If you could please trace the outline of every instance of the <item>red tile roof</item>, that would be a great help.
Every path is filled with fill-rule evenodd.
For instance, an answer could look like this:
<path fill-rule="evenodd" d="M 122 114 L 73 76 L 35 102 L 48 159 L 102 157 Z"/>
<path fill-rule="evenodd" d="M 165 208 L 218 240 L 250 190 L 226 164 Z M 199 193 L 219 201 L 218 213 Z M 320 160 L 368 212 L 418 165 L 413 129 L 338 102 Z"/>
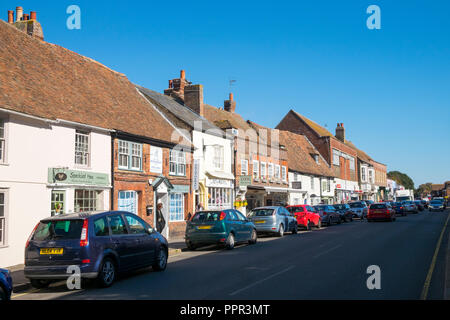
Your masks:
<path fill-rule="evenodd" d="M 124 75 L 114 71 L 95 61 L 64 48 L 31 37 L 9 24 L 0 20 L 0 108 L 11 110 L 48 119 L 62 119 L 108 129 L 114 129 L 171 143 L 171 136 L 174 129 L 138 92 L 134 85 Z M 188 141 L 183 141 L 185 145 L 190 145 Z"/>

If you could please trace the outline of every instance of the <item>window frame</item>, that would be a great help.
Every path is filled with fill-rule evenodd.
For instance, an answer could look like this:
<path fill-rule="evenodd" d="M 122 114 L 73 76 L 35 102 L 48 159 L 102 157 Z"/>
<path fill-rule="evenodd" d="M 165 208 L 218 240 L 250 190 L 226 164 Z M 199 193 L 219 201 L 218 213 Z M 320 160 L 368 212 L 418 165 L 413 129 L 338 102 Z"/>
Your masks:
<path fill-rule="evenodd" d="M 0 189 L 0 193 L 3 194 L 3 215 L 4 216 L 0 217 L 0 222 L 2 230 L 2 238 L 0 238 L 0 248 L 7 247 L 9 246 L 9 227 L 8 229 L 9 223 L 9 189 Z"/>
<path fill-rule="evenodd" d="M 81 189 L 75 189 L 74 192 L 74 196 L 73 200 L 74 204 L 74 212 L 86 212 L 98 211 L 103 210 L 103 204 L 101 200 L 102 200 L 100 196 L 103 195 L 103 190 L 91 189 L 83 189 L 79 188 Z M 88 201 L 88 203 L 90 203 L 90 201 L 94 201 L 95 205 L 95 208 L 91 207 L 90 204 L 87 207 L 83 205 L 82 210 L 81 208 L 77 211 L 77 200 L 82 200 L 84 204 L 84 201 Z M 92 192 L 95 196 L 95 198 L 89 196 L 88 198 L 84 198 L 85 192 L 91 193 Z M 77 198 L 77 191 L 83 191 L 83 198 Z M 84 209 L 88 207 L 88 210 Z"/>
<path fill-rule="evenodd" d="M 281 172 L 282 180 L 283 182 L 287 182 L 287 167 L 285 166 L 281 166 Z"/>
<path fill-rule="evenodd" d="M 280 180 L 281 178 L 281 168 L 279 164 L 276 164 L 275 167 L 274 173 L 274 177 L 276 180 Z"/>
<path fill-rule="evenodd" d="M 269 162 L 268 165 L 268 175 L 269 179 L 274 177 L 274 164 Z"/>
<path fill-rule="evenodd" d="M 0 137 L 0 164 L 6 164 L 7 162 L 7 153 L 8 139 L 7 124 L 8 122 L 6 118 L 2 117 L 0 117 L 0 128 L 2 133 L 4 133 Z"/>
<path fill-rule="evenodd" d="M 89 168 L 91 164 L 91 134 L 89 131 L 85 131 L 76 129 L 75 132 L 75 156 L 74 163 L 76 167 L 78 167 Z M 87 141 L 78 141 L 79 139 L 77 138 L 83 138 Z M 81 163 L 77 162 L 77 159 L 81 159 Z M 78 156 L 78 153 L 82 154 Z M 84 147 L 82 146 L 87 145 Z"/>
<path fill-rule="evenodd" d="M 174 176 L 186 176 L 187 169 L 186 160 L 186 154 L 184 151 L 173 149 L 170 150 L 169 159 L 169 175 Z"/>
<path fill-rule="evenodd" d="M 129 212 L 134 214 L 137 215 L 139 211 L 139 195 L 137 191 L 133 190 L 120 190 L 118 191 L 117 200 L 118 210 L 120 211 Z M 133 199 L 135 202 L 134 208 L 135 212 L 130 211 L 126 210 L 123 209 L 123 203 L 125 202 L 123 199 Z M 121 205 L 121 199 L 120 197 L 121 193 L 129 193 L 133 195 L 133 197 L 127 198 L 122 198 L 122 206 Z"/>
<path fill-rule="evenodd" d="M 267 177 L 267 163 L 261 161 L 260 164 L 260 175 L 261 179 L 265 180 Z"/>
<path fill-rule="evenodd" d="M 223 170 L 224 168 L 224 146 L 220 145 L 216 145 L 215 147 L 214 145 L 213 164 L 214 169 L 219 170 Z"/>
<path fill-rule="evenodd" d="M 246 159 L 241 159 L 241 171 L 240 169 L 241 175 L 248 175 L 248 160 Z M 245 167 L 245 171 L 244 169 Z"/>
<path fill-rule="evenodd" d="M 184 213 L 185 209 L 185 194 L 183 193 L 173 192 L 175 193 L 169 193 L 169 213 L 169 222 L 179 222 L 184 221 L 185 217 Z M 175 219 L 172 218 L 173 216 L 172 208 L 173 210 L 172 201 L 171 197 L 173 196 L 180 196 L 180 199 L 176 199 L 173 201 L 179 202 L 181 205 L 181 213 L 175 212 Z M 177 206 L 174 207 L 177 208 Z"/>
<path fill-rule="evenodd" d="M 123 170 L 138 171 L 143 171 L 143 144 L 124 140 L 118 140 L 118 168 Z M 133 166 L 133 158 L 137 157 L 137 155 L 133 153 L 137 149 L 132 149 L 137 146 L 140 148 L 138 150 L 140 154 L 139 159 L 139 168 Z M 121 164 L 122 157 L 125 157 L 127 165 Z M 122 151 L 126 148 L 126 152 Z"/>
<path fill-rule="evenodd" d="M 258 180 L 260 176 L 259 161 L 257 160 L 253 160 L 252 172 L 253 174 L 253 179 Z"/>

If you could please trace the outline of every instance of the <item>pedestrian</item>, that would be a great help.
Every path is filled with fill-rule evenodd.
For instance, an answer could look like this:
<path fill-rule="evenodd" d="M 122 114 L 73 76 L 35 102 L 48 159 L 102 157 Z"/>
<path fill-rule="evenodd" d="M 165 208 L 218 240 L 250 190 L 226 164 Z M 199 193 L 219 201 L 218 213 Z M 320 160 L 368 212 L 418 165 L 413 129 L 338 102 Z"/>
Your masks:
<path fill-rule="evenodd" d="M 187 216 L 187 221 L 190 221 L 192 217 L 192 215 L 190 211 Z"/>
<path fill-rule="evenodd" d="M 199 202 L 196 207 L 196 212 L 201 211 L 205 210 L 204 209 L 204 208 L 201 202 Z"/>
<path fill-rule="evenodd" d="M 160 234 L 164 230 L 166 223 L 165 219 L 164 218 L 162 210 L 163 206 L 162 200 L 160 198 L 157 202 L 156 219 L 156 224 L 157 230 Z"/>

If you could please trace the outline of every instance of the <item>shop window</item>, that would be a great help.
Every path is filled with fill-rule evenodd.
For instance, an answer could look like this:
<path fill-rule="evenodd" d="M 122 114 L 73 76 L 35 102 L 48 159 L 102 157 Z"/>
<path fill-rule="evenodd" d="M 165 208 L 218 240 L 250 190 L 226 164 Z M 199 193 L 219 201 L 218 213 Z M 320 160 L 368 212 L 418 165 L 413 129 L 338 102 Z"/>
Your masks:
<path fill-rule="evenodd" d="M 77 165 L 89 167 L 90 153 L 90 136 L 88 132 L 84 132 L 82 131 L 76 130 L 75 137 L 75 164 Z"/>
<path fill-rule="evenodd" d="M 57 190 L 53 190 L 51 194 L 51 214 L 52 216 L 61 214 L 65 213 L 65 191 Z"/>
<path fill-rule="evenodd" d="M 75 191 L 74 208 L 75 212 L 89 212 L 93 211 L 102 210 L 102 201 L 101 197 L 103 193 L 102 191 L 94 190 L 90 190 L 76 189 Z"/>
<path fill-rule="evenodd" d="M 138 200 L 138 196 L 137 192 L 133 191 L 119 191 L 118 198 L 118 210 L 123 211 L 124 211 L 136 214 L 138 213 L 138 205 L 137 207 Z"/>
<path fill-rule="evenodd" d="M 208 188 L 208 209 L 218 209 L 231 208 L 232 206 L 232 200 L 231 189 L 223 188 L 217 188 L 212 187 Z"/>
<path fill-rule="evenodd" d="M 184 221 L 184 194 L 180 193 L 170 193 L 169 196 L 169 213 L 170 213 L 169 217 L 170 221 Z"/>

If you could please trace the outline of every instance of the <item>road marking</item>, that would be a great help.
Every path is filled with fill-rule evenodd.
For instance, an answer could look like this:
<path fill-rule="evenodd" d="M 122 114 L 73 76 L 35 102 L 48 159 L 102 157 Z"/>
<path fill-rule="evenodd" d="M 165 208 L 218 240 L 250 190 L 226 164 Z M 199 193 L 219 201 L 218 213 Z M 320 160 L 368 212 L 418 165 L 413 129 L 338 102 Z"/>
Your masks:
<path fill-rule="evenodd" d="M 233 292 L 228 295 L 232 296 L 235 295 L 239 293 L 257 285 L 265 281 L 277 276 L 290 270 L 294 268 L 296 266 L 291 266 L 283 270 L 273 274 L 263 279 L 257 281 L 252 284 L 249 285 Z"/>
<path fill-rule="evenodd" d="M 41 290 L 37 289 L 31 289 L 33 290 L 22 293 L 18 294 L 13 294 L 11 297 L 11 299 L 13 299 L 26 295 L 39 292 Z"/>
<path fill-rule="evenodd" d="M 426 300 L 427 298 L 428 292 L 430 285 L 437 258 L 437 256 L 439 252 L 441 244 L 450 216 L 450 214 L 448 214 L 447 218 L 442 230 L 439 238 L 437 244 L 432 260 L 423 288 L 420 299 L 422 300 Z"/>
<path fill-rule="evenodd" d="M 343 245 L 338 245 L 334 247 L 327 250 L 323 251 L 320 253 L 312 257 L 314 258 L 314 259 L 319 257 L 320 256 L 321 256 L 330 252 L 342 246 Z"/>

